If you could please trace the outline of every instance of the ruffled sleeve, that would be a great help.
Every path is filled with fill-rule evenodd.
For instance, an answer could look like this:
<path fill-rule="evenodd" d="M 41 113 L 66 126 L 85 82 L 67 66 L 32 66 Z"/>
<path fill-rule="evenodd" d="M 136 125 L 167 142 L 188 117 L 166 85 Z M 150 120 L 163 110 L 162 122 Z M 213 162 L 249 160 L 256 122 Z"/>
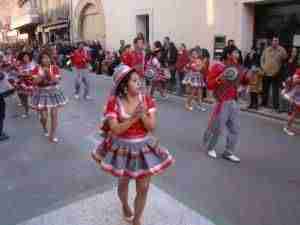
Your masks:
<path fill-rule="evenodd" d="M 107 119 L 114 119 L 118 118 L 118 106 L 117 102 L 116 97 L 110 97 L 107 102 L 104 108 L 104 117 Z"/>

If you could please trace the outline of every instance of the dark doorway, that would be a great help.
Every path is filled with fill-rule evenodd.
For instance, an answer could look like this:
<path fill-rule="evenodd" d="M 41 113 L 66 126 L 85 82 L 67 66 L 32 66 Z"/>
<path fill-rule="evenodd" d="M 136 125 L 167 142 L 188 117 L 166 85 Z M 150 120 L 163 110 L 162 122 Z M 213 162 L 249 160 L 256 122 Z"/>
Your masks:
<path fill-rule="evenodd" d="M 150 32 L 149 19 L 149 15 L 147 14 L 143 14 L 145 15 L 137 15 L 136 18 L 137 33 L 141 32 L 142 33 L 143 33 L 145 38 L 148 43 L 149 43 L 150 39 Z"/>

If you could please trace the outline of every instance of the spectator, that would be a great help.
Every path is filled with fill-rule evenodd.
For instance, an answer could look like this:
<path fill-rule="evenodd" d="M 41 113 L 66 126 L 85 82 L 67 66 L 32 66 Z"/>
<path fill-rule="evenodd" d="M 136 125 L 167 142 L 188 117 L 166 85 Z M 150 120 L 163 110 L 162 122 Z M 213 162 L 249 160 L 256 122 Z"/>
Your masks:
<path fill-rule="evenodd" d="M 242 55 L 241 50 L 236 47 L 235 42 L 235 41 L 231 39 L 229 40 L 228 41 L 227 45 L 223 50 L 223 55 L 221 59 L 222 60 L 224 61 L 229 51 L 230 53 L 231 49 L 236 50 L 238 51 L 239 55 L 239 63 L 242 64 L 243 64 L 243 59 Z"/>
<path fill-rule="evenodd" d="M 98 74 L 102 74 L 102 64 L 105 58 L 105 51 L 101 48 L 99 48 L 98 53 L 96 60 L 96 73 Z"/>
<path fill-rule="evenodd" d="M 178 51 L 174 43 L 172 42 L 171 41 L 169 47 L 167 51 L 166 65 L 167 67 L 170 71 L 171 76 L 170 83 L 171 86 L 170 89 L 174 89 L 172 88 L 175 87 L 176 81 L 176 66 Z"/>
<path fill-rule="evenodd" d="M 130 67 L 134 66 L 133 65 L 132 57 L 131 46 L 131 45 L 127 45 L 123 48 L 125 49 L 122 51 L 121 59 L 122 63 L 129 66 Z"/>
<path fill-rule="evenodd" d="M 287 57 L 287 55 L 286 51 L 283 47 L 279 45 L 279 40 L 278 36 L 274 36 L 272 40 L 272 45 L 264 50 L 263 54 L 261 58 L 261 65 L 264 72 L 263 83 L 263 97 L 262 106 L 264 107 L 268 106 L 269 94 L 270 87 L 272 86 L 273 108 L 278 111 L 279 109 L 279 92 L 281 77 L 280 71 L 284 61 Z"/>
<path fill-rule="evenodd" d="M 184 43 L 182 43 L 179 48 L 177 60 L 176 65 L 176 94 L 180 96 L 184 94 L 183 93 L 184 88 L 182 82 L 183 79 L 185 75 L 184 69 L 185 67 L 189 62 L 189 54 Z"/>
<path fill-rule="evenodd" d="M 119 53 L 121 56 L 125 48 L 125 41 L 124 40 L 120 40 L 120 44 Z"/>
<path fill-rule="evenodd" d="M 258 54 L 256 48 L 253 46 L 251 50 L 247 55 L 244 62 L 244 66 L 249 70 L 250 78 L 249 76 L 250 99 L 250 103 L 248 107 L 250 109 L 258 109 L 258 96 L 261 92 L 262 86 L 262 77 L 263 73 L 262 72 L 259 68 L 260 63 L 260 59 Z"/>
<path fill-rule="evenodd" d="M 132 66 L 137 72 L 142 79 L 144 79 L 145 61 L 145 47 L 144 40 L 142 37 L 138 37 L 134 39 L 134 49 L 132 53 Z"/>

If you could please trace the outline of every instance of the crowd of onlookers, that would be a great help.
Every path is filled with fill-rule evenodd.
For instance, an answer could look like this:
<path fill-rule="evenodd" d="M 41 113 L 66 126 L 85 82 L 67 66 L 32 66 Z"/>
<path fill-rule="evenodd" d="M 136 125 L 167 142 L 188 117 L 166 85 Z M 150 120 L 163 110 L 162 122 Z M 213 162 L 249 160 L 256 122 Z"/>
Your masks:
<path fill-rule="evenodd" d="M 284 86 L 284 82 L 295 73 L 298 61 L 298 55 L 297 48 L 292 48 L 287 51 L 279 44 L 279 38 L 275 36 L 268 47 L 263 44 L 258 47 L 254 47 L 243 57 L 242 53 L 239 49 L 240 57 L 240 62 L 243 67 L 252 71 L 254 75 L 250 79 L 249 85 L 245 91 L 247 93 L 246 98 L 249 102 L 249 108 L 257 110 L 260 107 L 271 107 L 277 112 L 289 112 L 291 106 L 281 97 L 280 92 Z M 180 95 L 185 95 L 185 89 L 182 83 L 185 75 L 185 67 L 190 60 L 192 51 L 183 43 L 175 45 L 169 37 L 165 37 L 161 44 L 158 40 L 156 43 L 160 49 L 159 60 L 162 67 L 169 69 L 170 75 L 166 87 L 168 90 Z M 103 47 L 99 41 L 92 41 L 84 43 L 86 51 L 90 54 L 90 60 L 91 70 L 97 74 L 103 74 L 112 75 L 115 67 L 125 60 L 128 55 L 136 48 L 135 44 L 128 44 L 121 40 L 119 51 L 109 51 Z M 72 69 L 70 62 L 70 56 L 74 50 L 78 48 L 79 43 L 62 42 L 50 45 L 42 46 L 36 44 L 28 45 L 23 42 L 1 47 L 15 54 L 22 51 L 31 52 L 34 60 L 37 60 L 39 53 L 44 48 L 50 48 L 54 58 L 59 66 L 63 68 Z M 201 58 L 208 59 L 208 66 L 213 63 L 208 50 L 199 46 L 195 46 L 191 50 L 197 50 Z M 145 65 L 153 50 L 153 46 L 146 42 L 142 34 L 137 35 L 144 39 Z M 226 52 L 233 48 L 238 49 L 233 40 L 229 40 L 226 47 L 223 50 L 223 56 L 226 56 Z M 212 99 L 209 92 L 204 87 L 202 95 L 203 100 L 211 101 Z M 208 72 L 207 68 L 204 74 Z"/>

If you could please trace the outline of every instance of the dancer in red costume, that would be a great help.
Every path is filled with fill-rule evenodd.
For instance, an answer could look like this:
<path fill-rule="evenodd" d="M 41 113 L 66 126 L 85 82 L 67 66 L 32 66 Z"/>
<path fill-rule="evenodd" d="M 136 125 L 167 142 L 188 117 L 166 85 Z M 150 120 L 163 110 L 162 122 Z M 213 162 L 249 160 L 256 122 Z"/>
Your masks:
<path fill-rule="evenodd" d="M 142 225 L 141 220 L 145 205 L 151 179 L 153 175 L 157 175 L 161 173 L 171 165 L 173 164 L 174 160 L 167 150 L 159 145 L 158 140 L 151 135 L 156 126 L 156 104 L 152 98 L 142 93 L 141 90 L 139 75 L 134 70 L 125 65 L 121 65 L 116 70 L 114 76 L 114 85 L 104 111 L 105 121 L 102 131 L 105 133 L 103 142 L 92 152 L 92 157 L 103 170 L 119 178 L 118 194 L 122 204 L 124 219 L 134 225 Z M 131 179 L 136 180 L 137 193 L 134 206 L 133 212 L 128 202 L 128 186 Z"/>
<path fill-rule="evenodd" d="M 213 91 L 216 101 L 214 108 L 209 120 L 208 127 L 204 135 L 203 147 L 211 158 L 217 158 L 218 156 L 215 148 L 220 136 L 226 128 L 228 131 L 226 142 L 226 147 L 224 152 L 222 155 L 223 158 L 232 162 L 239 163 L 240 159 L 234 154 L 238 143 L 240 132 L 240 114 L 239 106 L 237 102 L 238 96 L 238 89 L 241 82 L 245 82 L 245 72 L 239 64 L 239 53 L 236 49 L 231 49 L 227 53 L 224 63 L 217 63 L 213 65 L 208 76 L 208 88 Z"/>
<path fill-rule="evenodd" d="M 297 69 L 295 74 L 290 79 L 289 78 L 285 84 L 285 88 L 282 93 L 285 98 L 291 103 L 293 110 L 290 114 L 289 117 L 287 125 L 284 128 L 284 132 L 288 134 L 290 136 L 295 136 L 295 132 L 293 131 L 292 126 L 296 118 L 300 113 L 300 69 Z"/>

